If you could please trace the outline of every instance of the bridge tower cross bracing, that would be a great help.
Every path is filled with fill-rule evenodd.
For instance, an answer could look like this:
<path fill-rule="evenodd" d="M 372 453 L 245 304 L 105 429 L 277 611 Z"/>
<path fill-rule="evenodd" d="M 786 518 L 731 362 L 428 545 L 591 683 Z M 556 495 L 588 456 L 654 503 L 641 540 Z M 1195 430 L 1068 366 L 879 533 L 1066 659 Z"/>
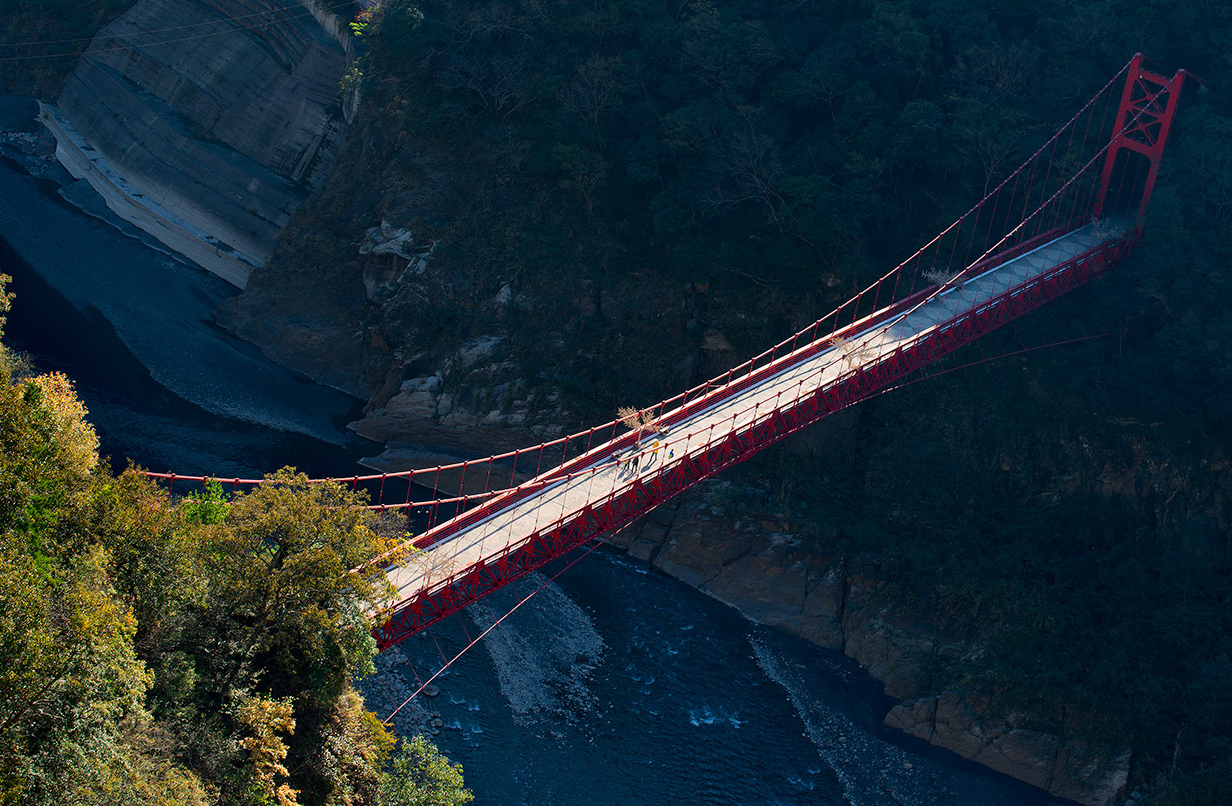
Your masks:
<path fill-rule="evenodd" d="M 1159 166 L 1187 73 L 1181 68 L 1171 79 L 1143 68 L 1144 55 L 1138 52 L 1130 62 L 1114 128 L 1118 132 L 1105 156 L 1094 211 L 1094 218 L 1100 218 L 1104 213 L 1115 170 L 1129 171 L 1129 152 L 1141 154 L 1149 163 L 1136 214 L 1136 222 L 1140 227 L 1157 177 Z"/>
<path fill-rule="evenodd" d="M 381 567 L 399 591 L 374 633 L 381 648 L 395 644 L 550 561 L 632 521 L 686 489 L 828 415 L 901 383 L 909 374 L 1098 275 L 1129 253 L 1137 242 L 1186 72 L 1167 78 L 1145 69 L 1138 53 L 1024 163 L 967 212 L 896 267 L 813 324 L 726 373 L 638 413 L 638 428 L 628 433 L 625 418 L 508 453 L 420 469 L 334 480 L 375 494 L 374 509 L 403 511 L 425 530 L 365 567 Z M 210 477 L 149 473 L 164 480 L 174 496 L 176 481 L 206 487 Z M 233 492 L 270 480 L 228 480 Z M 428 498 L 412 496 L 415 485 L 431 492 Z"/>

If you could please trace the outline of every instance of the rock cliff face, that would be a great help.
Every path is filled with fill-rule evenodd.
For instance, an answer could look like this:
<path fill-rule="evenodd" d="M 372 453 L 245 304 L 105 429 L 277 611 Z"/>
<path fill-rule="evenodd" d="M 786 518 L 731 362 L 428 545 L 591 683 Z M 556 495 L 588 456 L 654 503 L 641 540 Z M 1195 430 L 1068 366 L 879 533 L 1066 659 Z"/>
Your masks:
<path fill-rule="evenodd" d="M 573 418 L 564 410 L 558 388 L 527 382 L 534 368 L 518 362 L 514 345 L 526 335 L 525 325 L 513 325 L 533 315 L 509 283 L 499 283 L 487 296 L 468 295 L 468 323 L 454 319 L 447 333 L 443 323 L 451 321 L 432 305 L 462 295 L 452 268 L 435 258 L 439 241 L 416 237 L 415 230 L 383 220 L 332 251 L 337 264 L 347 266 L 352 276 L 324 277 L 289 267 L 286 241 L 316 230 L 299 214 L 271 267 L 257 274 L 245 293 L 225 301 L 215 313 L 219 325 L 257 344 L 273 360 L 369 401 L 363 417 L 348 426 L 360 435 L 388 446 L 381 457 L 364 463 L 383 471 L 413 468 L 406 460 L 427 451 L 459 452 L 473 456 L 514 449 L 558 436 Z M 388 339 L 380 319 L 391 314 L 410 337 Z M 364 139 L 366 120 L 361 120 L 351 142 Z"/>
<path fill-rule="evenodd" d="M 951 693 L 942 693 L 931 697 L 904 701 L 889 712 L 885 724 L 976 761 L 994 770 L 1017 778 L 1058 796 L 1093 804 L 1111 804 L 1126 785 L 1130 753 L 1128 749 L 1113 760 L 1102 760 L 1082 743 L 1042 732 L 1016 728 L 1005 719 L 980 713 Z"/>
<path fill-rule="evenodd" d="M 924 671 L 930 657 L 937 653 L 966 654 L 978 651 L 978 644 L 962 633 L 939 628 L 926 614 L 908 614 L 887 595 L 885 576 L 875 563 L 853 557 L 825 557 L 804 548 L 787 523 L 734 517 L 700 495 L 688 495 L 683 502 L 663 506 L 613 536 L 611 541 L 634 556 L 734 607 L 756 622 L 785 629 L 816 644 L 844 652 L 884 684 L 887 694 L 904 701 L 889 712 L 885 724 L 1062 797 L 1094 806 L 1111 806 L 1127 783 L 1130 760 L 1129 750 L 1107 760 L 1082 743 L 1053 734 L 1019 728 L 1006 715 L 993 715 L 949 692 L 927 691 Z M 711 482 L 709 494 L 719 499 L 730 482 Z"/>
<path fill-rule="evenodd" d="M 339 82 L 348 65 L 347 40 L 341 24 L 313 1 L 290 7 L 267 0 L 143 0 L 101 32 L 65 83 L 58 109 L 46 107 L 43 117 L 59 140 L 58 156 L 74 176 L 89 182 L 115 212 L 206 268 L 243 288 L 251 269 L 267 260 L 293 209 L 323 181 L 347 128 Z"/>

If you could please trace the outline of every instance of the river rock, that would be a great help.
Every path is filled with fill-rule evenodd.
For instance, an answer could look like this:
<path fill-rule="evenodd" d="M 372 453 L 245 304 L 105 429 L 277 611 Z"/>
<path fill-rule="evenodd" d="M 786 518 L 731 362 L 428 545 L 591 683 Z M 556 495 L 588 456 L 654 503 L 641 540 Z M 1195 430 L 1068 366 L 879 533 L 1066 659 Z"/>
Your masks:
<path fill-rule="evenodd" d="M 396 227 L 387 221 L 382 221 L 380 226 L 369 228 L 359 245 L 359 254 L 393 254 L 408 260 L 416 253 L 413 249 L 415 242 L 412 231 L 405 227 Z"/>
<path fill-rule="evenodd" d="M 484 456 L 535 444 L 554 432 L 563 415 L 554 410 L 550 393 L 529 400 L 521 368 L 501 356 L 502 336 L 488 335 L 466 340 L 450 354 L 434 358 L 421 355 L 406 361 L 405 369 L 425 367 L 428 372 L 396 380 L 386 386 L 384 393 L 374 398 L 363 417 L 347 425 L 355 433 L 377 442 L 423 445 L 448 445 Z M 396 460 L 396 450 L 373 460 L 374 465 L 392 466 Z"/>
<path fill-rule="evenodd" d="M 1048 733 L 1019 729 L 1006 720 L 977 714 L 952 693 L 919 698 L 920 662 L 937 651 L 961 655 L 974 651 L 963 635 L 951 635 L 924 620 L 917 622 L 903 615 L 903 606 L 890 600 L 879 567 L 857 558 L 827 558 L 798 545 L 787 524 L 747 520 L 726 514 L 721 501 L 733 495 L 730 481 L 711 482 L 706 495 L 693 493 L 648 514 L 611 537 L 612 544 L 734 607 L 753 620 L 785 630 L 854 658 L 896 698 L 908 698 L 887 714 L 884 723 L 1059 796 L 1095 806 L 1111 805 L 1128 780 L 1129 750 L 1109 762 L 1079 742 Z"/>
<path fill-rule="evenodd" d="M 971 759 L 989 768 L 1012 776 L 1045 790 L 1053 795 L 1097 806 L 1111 806 L 1127 783 L 1130 757 L 1128 749 L 1109 763 L 1083 743 L 1043 732 L 1017 728 L 1004 718 L 981 716 L 955 695 L 947 692 L 928 698 L 904 701 L 890 710 L 885 719 L 885 724 Z"/>

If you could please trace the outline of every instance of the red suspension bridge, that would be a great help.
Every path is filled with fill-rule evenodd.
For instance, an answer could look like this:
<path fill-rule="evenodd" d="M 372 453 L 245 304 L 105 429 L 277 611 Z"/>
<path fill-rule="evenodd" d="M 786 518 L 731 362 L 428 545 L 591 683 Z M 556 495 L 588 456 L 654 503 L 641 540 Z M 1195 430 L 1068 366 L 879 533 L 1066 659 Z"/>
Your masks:
<path fill-rule="evenodd" d="M 928 363 L 1104 272 L 1135 247 L 1186 73 L 1182 69 L 1169 78 L 1146 69 L 1139 53 L 1018 169 L 976 205 L 893 270 L 813 325 L 727 373 L 640 413 L 638 429 L 618 420 L 530 448 L 446 466 L 336 480 L 371 489 L 375 509 L 401 509 L 426 528 L 400 549 L 380 559 L 398 593 L 387 620 L 373 631 L 382 649 L 398 643 L 546 563 L 627 524 L 686 489 L 825 416 L 889 388 Z M 209 477 L 150 474 L 176 485 L 203 485 Z M 221 480 L 238 488 L 261 480 Z M 415 501 L 416 490 L 432 490 L 427 500 Z"/>

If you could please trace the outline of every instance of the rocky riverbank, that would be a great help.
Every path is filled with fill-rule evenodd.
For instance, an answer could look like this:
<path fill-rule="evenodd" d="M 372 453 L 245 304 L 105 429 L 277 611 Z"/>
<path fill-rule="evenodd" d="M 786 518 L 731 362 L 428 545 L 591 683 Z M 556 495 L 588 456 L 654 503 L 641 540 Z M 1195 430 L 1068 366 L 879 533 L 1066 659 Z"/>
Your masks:
<path fill-rule="evenodd" d="M 382 651 L 375 659 L 376 673 L 361 681 L 358 686 L 364 698 L 365 707 L 394 727 L 399 736 L 409 736 L 420 734 L 433 736 L 438 735 L 443 724 L 440 713 L 431 709 L 431 699 L 439 694 L 439 688 L 434 685 L 425 686 L 421 695 L 411 699 L 418 686 L 411 686 L 397 670 L 408 663 L 406 657 L 397 647 Z"/>
<path fill-rule="evenodd" d="M 1017 727 L 1013 715 L 990 711 L 987 702 L 970 702 L 952 692 L 928 690 L 926 669 L 930 660 L 944 655 L 959 657 L 979 654 L 978 625 L 943 626 L 924 609 L 907 610 L 890 598 L 887 575 L 878 563 L 861 557 L 820 555 L 805 549 L 790 523 L 728 514 L 721 502 L 732 482 L 718 481 L 653 512 L 613 536 L 610 541 L 635 557 L 734 607 L 754 621 L 779 628 L 817 644 L 844 652 L 884 685 L 886 693 L 903 701 L 888 712 L 884 724 L 1062 797 L 1093 806 L 1111 806 L 1126 787 L 1130 765 L 1129 749 L 1109 757 L 1084 743 L 1061 735 Z"/>
<path fill-rule="evenodd" d="M 1104 758 L 1082 743 L 1040 731 L 1016 728 L 1011 720 L 978 709 L 980 705 L 967 702 L 949 691 L 905 701 L 891 709 L 885 720 L 885 724 L 1045 790 L 1054 795 L 1101 806 L 1113 803 L 1126 786 L 1131 752 L 1127 749 L 1110 759 Z"/>

